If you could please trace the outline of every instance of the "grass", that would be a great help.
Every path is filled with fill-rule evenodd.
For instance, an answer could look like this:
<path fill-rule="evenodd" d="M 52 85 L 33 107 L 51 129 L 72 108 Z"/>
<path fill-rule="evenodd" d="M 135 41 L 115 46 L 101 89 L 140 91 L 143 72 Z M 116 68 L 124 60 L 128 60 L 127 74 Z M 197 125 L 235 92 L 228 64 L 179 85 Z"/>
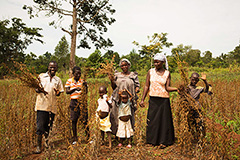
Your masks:
<path fill-rule="evenodd" d="M 108 78 L 94 79 L 87 79 L 89 87 L 88 100 L 89 122 L 91 137 L 96 142 L 92 145 L 79 142 L 77 146 L 72 146 L 68 141 L 70 137 L 69 116 L 68 108 L 70 101 L 69 95 L 63 94 L 57 99 L 58 106 L 58 114 L 55 120 L 52 134 L 50 135 L 49 140 L 52 147 L 39 155 L 41 159 L 134 159 L 153 159 L 157 158 L 174 159 L 238 159 L 240 151 L 237 147 L 238 142 L 235 137 L 239 136 L 240 112 L 240 84 L 239 73 L 229 73 L 224 77 L 218 76 L 225 74 L 218 72 L 207 72 L 208 82 L 213 85 L 214 93 L 211 97 L 203 93 L 200 100 L 202 107 L 207 132 L 205 137 L 202 137 L 201 143 L 193 144 L 190 140 L 191 135 L 188 132 L 184 118 L 184 113 L 180 114 L 179 98 L 176 93 L 172 93 L 170 97 L 173 116 L 175 130 L 175 134 L 177 138 L 176 144 L 163 150 L 153 147 L 149 147 L 145 145 L 147 108 L 142 108 L 138 107 L 136 114 L 136 128 L 133 140 L 134 144 L 132 149 L 116 148 L 117 142 L 113 142 L 114 148 L 111 151 L 99 145 L 99 140 L 100 136 L 95 119 L 95 111 L 97 107 L 98 92 L 97 88 L 103 84 L 108 86 L 108 94 L 110 95 L 112 92 Z M 36 94 L 34 90 L 25 86 L 21 86 L 19 82 L 15 80 L 10 80 L 6 81 L 0 81 L 0 113 L 1 117 L 0 122 L 0 155 L 1 159 L 10 159 L 23 158 L 30 159 L 29 155 L 35 147 L 36 143 L 36 115 L 34 108 L 36 98 Z M 180 82 L 180 74 L 172 73 L 172 86 L 178 86 Z M 78 124 L 79 140 L 85 140 L 85 133 L 80 122 Z M 145 83 L 145 77 L 140 75 L 141 89 Z M 67 79 L 67 77 L 63 81 L 64 85 Z M 142 88 L 139 97 L 141 98 L 142 92 Z M 147 105 L 148 98 L 144 101 Z M 204 85 L 200 81 L 198 85 Z"/>

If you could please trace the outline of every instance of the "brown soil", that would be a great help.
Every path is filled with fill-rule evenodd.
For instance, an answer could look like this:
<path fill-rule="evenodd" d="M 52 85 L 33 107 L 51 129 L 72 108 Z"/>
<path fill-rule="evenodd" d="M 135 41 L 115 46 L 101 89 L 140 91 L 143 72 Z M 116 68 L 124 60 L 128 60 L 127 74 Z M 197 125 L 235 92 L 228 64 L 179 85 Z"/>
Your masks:
<path fill-rule="evenodd" d="M 144 157 L 143 159 L 160 159 L 158 160 L 167 159 L 184 159 L 188 160 L 193 159 L 197 159 L 196 157 L 190 156 L 187 154 L 182 154 L 180 151 L 180 146 L 179 148 L 177 141 L 174 145 L 161 149 L 159 147 L 155 147 L 147 144 L 143 144 L 143 146 L 139 147 L 137 147 L 133 144 L 132 148 L 126 148 L 126 144 L 125 144 L 121 147 L 117 147 L 118 143 L 115 141 L 113 141 L 113 145 L 112 149 L 109 149 L 107 145 L 104 145 L 100 147 L 100 153 L 98 157 L 99 160 L 118 159 L 134 159 Z M 50 154 L 48 150 L 44 150 L 41 154 L 37 154 L 29 153 L 28 155 L 24 155 L 23 158 L 25 160 L 29 160 L 46 159 L 47 155 L 51 155 L 51 159 L 67 159 L 68 155 L 67 150 L 68 147 L 66 143 L 62 140 L 53 140 L 55 142 L 51 143 L 52 149 Z M 239 152 L 239 156 L 240 154 L 240 135 L 239 135 L 234 132 L 230 132 L 229 137 L 231 136 L 234 140 L 235 138 L 234 148 L 236 148 L 237 156 Z M 223 128 L 223 126 L 219 124 L 214 124 L 216 130 L 220 133 Z M 211 120 L 207 119 L 205 123 L 210 123 Z M 32 152 L 33 152 L 35 148 L 33 148 Z M 87 145 L 91 145 L 89 144 L 84 144 Z M 193 147 L 195 147 L 194 144 Z"/>

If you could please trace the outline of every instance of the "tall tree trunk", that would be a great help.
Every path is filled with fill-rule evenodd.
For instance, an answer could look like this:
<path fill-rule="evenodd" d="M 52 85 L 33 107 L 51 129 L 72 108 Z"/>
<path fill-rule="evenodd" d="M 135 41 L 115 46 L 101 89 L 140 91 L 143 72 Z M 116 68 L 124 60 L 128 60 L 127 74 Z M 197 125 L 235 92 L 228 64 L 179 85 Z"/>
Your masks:
<path fill-rule="evenodd" d="M 76 4 L 76 0 L 73 0 L 73 11 L 72 26 L 71 42 L 70 62 L 69 67 L 69 77 L 72 77 L 72 69 L 75 65 L 75 59 L 76 45 L 77 29 L 77 17 Z"/>

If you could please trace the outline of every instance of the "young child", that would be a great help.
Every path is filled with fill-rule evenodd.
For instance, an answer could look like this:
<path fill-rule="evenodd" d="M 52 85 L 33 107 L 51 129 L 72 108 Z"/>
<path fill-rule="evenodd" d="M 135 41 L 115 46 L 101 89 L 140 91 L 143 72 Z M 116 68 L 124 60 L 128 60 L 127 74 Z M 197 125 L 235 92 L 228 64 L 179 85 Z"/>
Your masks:
<path fill-rule="evenodd" d="M 130 120 L 131 116 L 131 107 L 132 103 L 131 102 L 132 96 L 130 92 L 127 90 L 125 89 L 119 92 L 119 105 L 118 103 L 119 112 L 118 116 L 119 120 L 118 128 L 116 136 L 120 138 L 120 143 L 117 145 L 120 147 L 122 146 L 123 142 L 124 139 L 127 138 L 128 142 L 127 148 L 131 148 L 131 135 L 132 137 L 134 133 L 132 128 Z"/>
<path fill-rule="evenodd" d="M 98 103 L 97 114 L 96 114 L 99 121 L 99 129 L 100 127 L 102 140 L 104 143 L 104 139 L 105 133 L 106 132 L 108 137 L 109 147 L 110 148 L 112 147 L 111 132 L 111 125 L 109 115 L 110 108 L 112 108 L 111 102 L 112 101 L 108 100 L 107 93 L 107 88 L 104 86 L 100 86 L 99 88 L 99 92 L 100 98 L 98 99 Z"/>
<path fill-rule="evenodd" d="M 85 128 L 85 132 L 88 140 L 89 137 L 89 129 L 87 125 L 88 121 L 88 112 L 86 106 L 80 108 L 80 104 L 78 101 L 78 100 L 80 97 L 82 91 L 81 90 L 82 86 L 85 86 L 86 88 L 86 95 L 87 93 L 87 83 L 83 81 L 84 80 L 80 78 L 81 76 L 81 71 L 80 67 L 75 66 L 72 70 L 73 78 L 68 79 L 65 86 L 67 95 L 68 94 L 70 94 L 71 99 L 69 107 L 70 107 L 70 118 L 72 122 L 73 141 L 72 144 L 76 144 L 78 139 L 77 136 L 77 122 L 79 118 L 80 118 L 84 125 L 86 129 Z"/>
<path fill-rule="evenodd" d="M 189 84 L 187 89 L 192 98 L 195 99 L 198 105 L 198 107 L 197 109 L 193 108 L 192 107 L 188 115 L 188 123 L 190 130 L 191 131 L 193 135 L 195 140 L 197 140 L 201 134 L 205 135 L 205 130 L 202 117 L 200 117 L 201 109 L 201 105 L 199 102 L 200 94 L 206 92 L 204 93 L 212 94 L 211 90 L 212 88 L 210 84 L 209 85 L 206 79 L 206 75 L 204 74 L 203 73 L 201 78 L 200 75 L 197 73 L 195 72 L 191 74 L 190 80 L 190 84 Z M 205 84 L 205 87 L 196 86 L 199 81 L 199 79 L 202 79 Z"/>

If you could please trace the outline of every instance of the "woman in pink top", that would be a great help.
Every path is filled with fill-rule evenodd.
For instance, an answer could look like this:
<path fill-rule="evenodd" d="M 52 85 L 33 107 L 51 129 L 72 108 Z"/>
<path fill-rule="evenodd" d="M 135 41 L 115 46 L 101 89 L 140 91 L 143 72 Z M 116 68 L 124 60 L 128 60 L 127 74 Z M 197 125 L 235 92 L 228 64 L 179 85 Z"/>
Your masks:
<path fill-rule="evenodd" d="M 169 92 L 176 91 L 178 89 L 174 87 L 170 87 L 170 80 L 171 78 L 170 73 L 167 69 L 168 69 L 168 65 L 167 60 L 165 55 L 161 53 L 157 53 L 154 57 L 154 62 L 155 68 L 150 69 L 148 72 L 141 102 L 139 106 L 144 107 L 144 101 L 147 94 L 149 90 L 150 99 L 149 100 L 149 105 L 147 119 L 147 131 L 146 135 L 148 144 L 156 145 L 160 145 L 160 148 L 164 148 L 174 143 L 174 130 L 171 110 L 169 96 Z M 166 70 L 163 68 L 164 62 Z"/>

